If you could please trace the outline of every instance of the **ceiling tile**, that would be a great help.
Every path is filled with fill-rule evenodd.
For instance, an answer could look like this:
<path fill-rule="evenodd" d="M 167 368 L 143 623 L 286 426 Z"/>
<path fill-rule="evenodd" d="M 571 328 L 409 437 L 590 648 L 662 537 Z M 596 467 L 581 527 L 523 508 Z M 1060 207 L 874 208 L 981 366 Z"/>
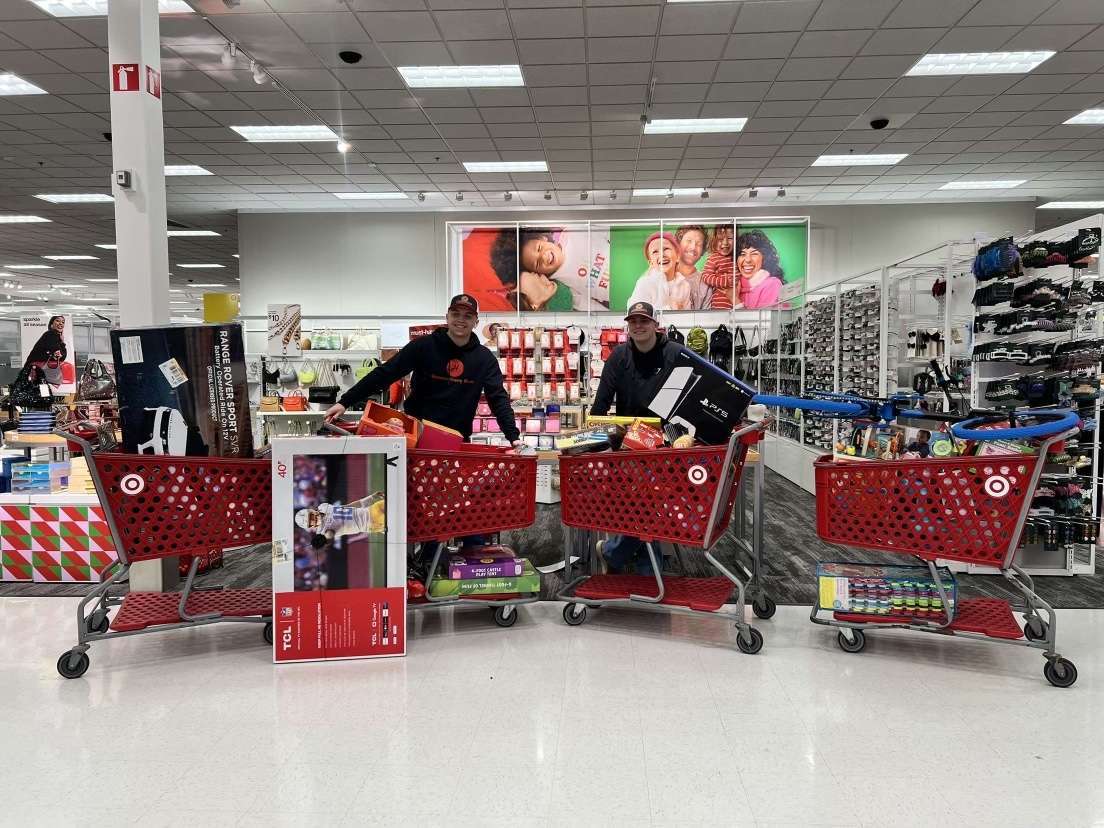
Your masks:
<path fill-rule="evenodd" d="M 438 39 L 440 34 L 431 14 L 417 11 L 378 11 L 368 14 L 359 14 L 358 18 L 363 26 L 374 39 L 381 42 L 400 42 L 429 41 Z"/>
<path fill-rule="evenodd" d="M 1095 27 L 1091 25 L 1044 25 L 1034 24 L 1010 39 L 1003 45 L 1002 50 L 1051 50 L 1060 51 L 1081 40 L 1092 31 Z"/>
<path fill-rule="evenodd" d="M 856 29 L 876 27 L 887 17 L 897 4 L 899 0 L 824 0 L 807 27 L 811 30 L 830 29 Z"/>
<path fill-rule="evenodd" d="M 282 16 L 283 22 L 293 30 L 305 43 L 336 43 L 344 41 L 352 34 L 360 31 L 360 25 L 355 15 L 349 12 L 331 12 L 312 14 L 286 14 Z"/>
<path fill-rule="evenodd" d="M 781 81 L 810 80 L 822 80 L 836 78 L 849 64 L 851 58 L 841 57 L 833 58 L 794 58 L 787 60 L 777 78 Z"/>
<path fill-rule="evenodd" d="M 715 34 L 730 31 L 740 8 L 734 4 L 687 3 L 675 9 L 671 8 L 663 15 L 662 35 L 706 34 Z"/>
<path fill-rule="evenodd" d="M 917 59 L 915 55 L 903 56 L 860 56 L 853 59 L 839 77 L 845 79 L 888 78 L 899 78 L 915 64 Z"/>
<path fill-rule="evenodd" d="M 1045 18 L 1046 22 L 1075 24 L 1079 23 L 1104 24 L 1104 6 L 1096 0 L 1059 0 L 1056 4 L 1047 10 Z"/>
<path fill-rule="evenodd" d="M 726 43 L 728 39 L 726 35 L 670 35 L 659 38 L 657 60 L 662 61 L 716 60 L 720 58 L 725 49 Z M 651 48 L 652 39 L 648 39 L 648 48 Z"/>
<path fill-rule="evenodd" d="M 441 42 L 427 42 L 397 42 L 385 43 L 381 46 L 386 56 L 395 66 L 416 65 L 448 65 L 453 62 L 450 54 L 445 44 Z"/>
<path fill-rule="evenodd" d="M 1001 26 L 993 26 L 984 27 L 958 27 L 951 29 L 931 48 L 931 52 L 942 53 L 1001 51 L 1007 42 L 1019 32 L 1019 27 Z"/>
<path fill-rule="evenodd" d="M 850 30 L 848 31 L 828 31 L 806 32 L 802 34 L 792 53 L 793 57 L 812 57 L 851 56 L 857 54 L 872 33 L 870 30 Z"/>
<path fill-rule="evenodd" d="M 453 56 L 457 64 L 513 64 L 520 63 L 517 50 L 513 40 L 502 40 L 488 41 L 473 40 L 469 41 L 448 41 L 447 46 L 448 50 Z"/>
<path fill-rule="evenodd" d="M 554 64 L 558 63 L 573 64 L 581 64 L 577 68 L 585 70 L 586 54 L 585 40 L 581 39 L 550 39 L 546 40 L 519 40 L 519 49 L 523 64 Z"/>
<path fill-rule="evenodd" d="M 724 61 L 719 64 L 716 77 L 717 81 L 749 82 L 754 81 L 771 81 L 775 79 L 785 62 L 783 59 L 764 60 L 746 60 Z"/>
<path fill-rule="evenodd" d="M 508 39 L 512 37 L 508 18 L 500 11 L 487 11 L 468 10 L 464 11 L 439 11 L 434 14 L 446 40 L 489 40 Z"/>
<path fill-rule="evenodd" d="M 801 35 L 797 33 L 776 33 L 750 34 L 738 29 L 738 33 L 731 36 L 725 50 L 724 58 L 734 60 L 741 60 L 771 58 L 785 58 L 789 56 Z"/>
<path fill-rule="evenodd" d="M 588 37 L 646 36 L 654 37 L 659 24 L 660 8 L 656 6 L 643 6 L 639 7 L 591 7 L 586 10 L 586 33 Z M 665 26 L 668 18 L 678 19 L 684 9 L 680 9 L 676 12 L 668 11 L 665 15 Z M 716 25 L 710 32 L 715 33 L 721 29 Z M 670 34 L 680 34 L 680 32 L 670 32 Z"/>
<path fill-rule="evenodd" d="M 793 31 L 801 31 L 807 26 L 820 4 L 820 0 L 766 0 L 766 2 L 745 2 L 740 8 L 735 27 L 736 31 L 743 33 Z"/>
<path fill-rule="evenodd" d="M 575 38 L 584 36 L 583 13 L 581 9 L 561 9 L 535 8 L 537 9 L 513 9 L 509 12 L 516 37 L 520 39 L 535 38 Z"/>

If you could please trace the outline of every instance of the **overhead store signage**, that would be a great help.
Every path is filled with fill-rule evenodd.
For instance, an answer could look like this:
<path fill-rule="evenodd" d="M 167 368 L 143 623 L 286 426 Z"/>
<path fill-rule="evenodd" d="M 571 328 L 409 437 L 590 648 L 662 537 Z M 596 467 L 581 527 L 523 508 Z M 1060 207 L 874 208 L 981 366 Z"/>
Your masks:
<path fill-rule="evenodd" d="M 111 64 L 112 90 L 116 92 L 134 92 L 140 90 L 139 82 L 139 64 L 134 63 Z"/>

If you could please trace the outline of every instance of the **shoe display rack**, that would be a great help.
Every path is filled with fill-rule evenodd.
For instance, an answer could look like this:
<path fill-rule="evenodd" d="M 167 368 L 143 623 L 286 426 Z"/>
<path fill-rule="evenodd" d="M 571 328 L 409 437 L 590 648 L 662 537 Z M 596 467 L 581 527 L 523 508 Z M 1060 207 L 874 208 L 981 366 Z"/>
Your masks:
<path fill-rule="evenodd" d="M 1085 254 L 1099 244 L 1104 216 L 1096 215 L 1041 233 L 981 247 L 975 272 L 972 367 L 971 395 L 974 406 L 992 409 L 1024 407 L 1069 406 L 1078 409 L 1085 428 L 1050 458 L 1034 497 L 1015 561 L 1031 575 L 1095 574 L 1096 541 L 1100 530 L 1102 484 L 1099 439 L 1101 364 L 1104 347 L 1104 279 L 1100 279 L 1099 250 Z M 973 565 L 967 571 L 983 573 L 991 570 Z"/>

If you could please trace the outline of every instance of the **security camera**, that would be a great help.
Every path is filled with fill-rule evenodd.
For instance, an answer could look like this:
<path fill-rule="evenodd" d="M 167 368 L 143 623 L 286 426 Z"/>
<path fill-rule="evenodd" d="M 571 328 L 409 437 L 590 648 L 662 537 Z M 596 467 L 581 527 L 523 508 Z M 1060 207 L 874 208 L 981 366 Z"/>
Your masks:
<path fill-rule="evenodd" d="M 420 202 L 424 202 L 426 198 L 426 194 L 423 192 L 418 192 L 417 195 L 417 200 Z"/>
<path fill-rule="evenodd" d="M 353 50 L 343 50 L 338 52 L 338 56 L 344 63 L 351 64 L 356 64 L 360 62 L 363 56 L 360 52 Z"/>
<path fill-rule="evenodd" d="M 703 189 L 700 195 L 701 200 L 702 199 L 707 199 L 711 196 L 708 190 Z"/>
<path fill-rule="evenodd" d="M 786 195 L 786 189 L 783 187 L 779 187 L 777 191 L 777 196 L 780 197 L 785 197 Z"/>
<path fill-rule="evenodd" d="M 587 191 L 581 191 L 579 197 L 581 201 L 586 201 L 589 197 L 589 192 Z"/>
<path fill-rule="evenodd" d="M 552 193 L 549 191 L 545 191 L 544 196 L 544 200 L 552 200 Z"/>
<path fill-rule="evenodd" d="M 461 203 L 464 199 L 464 194 L 461 192 L 457 192 L 456 195 L 456 201 Z"/>
<path fill-rule="evenodd" d="M 879 117 L 871 120 L 870 123 L 870 127 L 875 130 L 881 130 L 886 128 L 889 124 L 889 119 L 884 117 Z"/>
<path fill-rule="evenodd" d="M 754 188 L 750 188 L 748 192 L 748 197 L 752 199 L 757 198 L 758 194 L 758 189 Z"/>
<path fill-rule="evenodd" d="M 504 201 L 508 202 L 512 201 L 513 196 L 512 192 L 508 191 L 504 193 Z"/>

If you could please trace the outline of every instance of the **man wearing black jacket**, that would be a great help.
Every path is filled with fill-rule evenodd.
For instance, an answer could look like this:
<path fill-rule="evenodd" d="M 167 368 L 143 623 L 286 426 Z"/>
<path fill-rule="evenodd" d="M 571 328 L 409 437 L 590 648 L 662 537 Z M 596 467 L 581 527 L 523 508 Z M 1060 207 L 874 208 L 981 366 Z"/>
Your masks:
<path fill-rule="evenodd" d="M 516 448 L 522 445 L 514 414 L 497 360 L 473 332 L 478 322 L 478 304 L 471 295 L 461 294 L 451 300 L 446 317 L 447 327 L 408 343 L 400 352 L 356 383 L 325 414 L 326 422 L 339 417 L 350 407 L 361 405 L 370 397 L 411 373 L 411 393 L 404 405 L 405 413 L 454 429 L 468 439 L 480 397 L 484 393 L 504 435 Z"/>
<path fill-rule="evenodd" d="M 664 379 L 679 353 L 686 349 L 660 332 L 653 306 L 646 302 L 636 302 L 629 309 L 626 318 L 629 341 L 616 347 L 604 365 L 598 389 L 590 413 L 599 416 L 607 415 L 613 402 L 617 416 L 654 417 L 648 406 L 661 387 Z M 624 535 L 614 535 L 598 547 L 612 572 L 627 571 L 632 564 L 638 574 L 652 574 L 652 565 L 644 543 L 637 538 Z"/>

